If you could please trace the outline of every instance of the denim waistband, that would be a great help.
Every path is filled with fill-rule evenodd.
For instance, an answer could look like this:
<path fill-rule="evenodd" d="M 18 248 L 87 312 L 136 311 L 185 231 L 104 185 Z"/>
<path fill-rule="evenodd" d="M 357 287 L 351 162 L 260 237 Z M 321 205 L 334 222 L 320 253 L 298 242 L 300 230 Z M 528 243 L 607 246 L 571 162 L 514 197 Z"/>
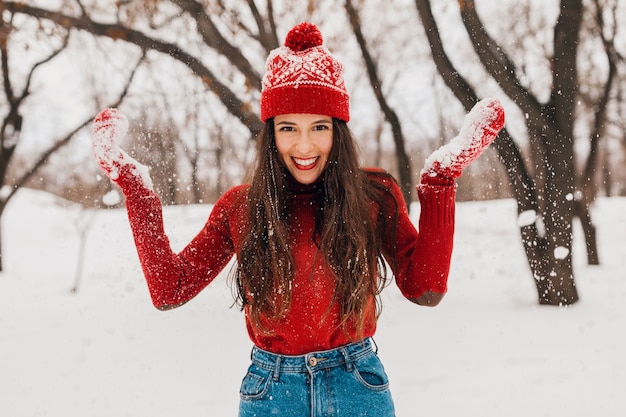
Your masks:
<path fill-rule="evenodd" d="M 279 373 L 293 373 L 312 372 L 317 370 L 330 368 L 345 365 L 348 371 L 352 371 L 352 362 L 372 352 L 372 343 L 369 338 L 363 340 L 329 350 L 313 352 L 302 355 L 298 355 L 294 356 L 277 354 L 265 351 L 255 346 L 252 350 L 252 363 L 259 367 L 273 372 L 274 379 L 278 379 Z"/>

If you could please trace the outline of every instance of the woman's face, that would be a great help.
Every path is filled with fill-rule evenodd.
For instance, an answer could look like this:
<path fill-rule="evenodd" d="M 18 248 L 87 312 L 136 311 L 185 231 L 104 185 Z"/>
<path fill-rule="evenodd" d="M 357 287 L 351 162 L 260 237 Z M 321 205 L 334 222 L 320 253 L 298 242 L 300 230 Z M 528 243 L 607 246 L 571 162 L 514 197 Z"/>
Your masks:
<path fill-rule="evenodd" d="M 296 181 L 302 184 L 311 184 L 319 178 L 325 168 L 333 143 L 333 122 L 331 117 L 327 116 L 311 114 L 283 114 L 275 117 L 274 124 L 276 146 L 281 159 Z"/>

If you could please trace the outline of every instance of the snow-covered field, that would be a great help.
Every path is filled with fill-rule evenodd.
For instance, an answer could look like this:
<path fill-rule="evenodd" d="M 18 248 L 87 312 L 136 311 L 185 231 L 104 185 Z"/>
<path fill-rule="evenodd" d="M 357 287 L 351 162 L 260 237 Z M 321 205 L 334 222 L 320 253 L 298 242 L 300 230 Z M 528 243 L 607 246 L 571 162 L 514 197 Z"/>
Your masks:
<path fill-rule="evenodd" d="M 162 313 L 152 307 L 137 260 L 124 210 L 82 211 L 47 194 L 23 189 L 11 202 L 2 220 L 4 272 L 0 273 L 0 417 L 107 417 L 236 416 L 239 384 L 248 365 L 250 347 L 241 313 L 231 306 L 232 298 L 225 274 L 190 303 L 177 310 Z M 587 267 L 578 227 L 575 255 L 575 272 L 581 301 L 570 308 L 539 307 L 516 227 L 515 206 L 511 200 L 458 204 L 456 244 L 447 298 L 435 309 L 416 306 L 403 299 L 393 285 L 386 289 L 376 342 L 390 378 L 398 416 L 505 416 L 510 417 L 569 416 L 624 416 L 626 407 L 626 198 L 600 199 L 593 211 L 598 229 L 601 266 Z M 180 249 L 199 230 L 211 207 L 189 206 L 166 209 L 166 227 L 176 249 Z M 79 292 L 72 294 L 79 258 L 81 225 L 88 225 Z"/>

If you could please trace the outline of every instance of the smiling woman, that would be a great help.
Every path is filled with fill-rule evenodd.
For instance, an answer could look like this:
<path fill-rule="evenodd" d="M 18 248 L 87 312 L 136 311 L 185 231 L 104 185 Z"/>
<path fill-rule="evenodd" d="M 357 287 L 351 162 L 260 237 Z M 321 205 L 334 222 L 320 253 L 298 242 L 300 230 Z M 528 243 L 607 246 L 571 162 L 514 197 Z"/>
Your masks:
<path fill-rule="evenodd" d="M 204 227 L 180 253 L 174 253 L 164 230 L 161 201 L 153 191 L 147 169 L 118 148 L 128 126 L 125 117 L 114 109 L 106 109 L 94 120 L 93 153 L 104 172 L 122 188 L 137 250 L 154 305 L 163 310 L 181 306 L 194 297 L 216 278 L 234 255 L 238 259 L 233 278 L 236 300 L 245 313 L 247 332 L 253 343 L 252 362 L 241 384 L 239 417 L 275 415 L 305 417 L 331 414 L 386 417 L 395 416 L 388 378 L 372 343 L 380 310 L 379 296 L 392 272 L 400 292 L 411 302 L 435 307 L 446 292 L 452 249 L 455 213 L 455 177 L 493 141 L 505 120 L 498 100 L 482 100 L 467 117 L 460 135 L 428 159 L 417 190 L 421 206 L 418 231 L 409 217 L 400 188 L 391 175 L 379 169 L 361 169 L 354 137 L 349 128 L 349 98 L 342 78 L 342 66 L 322 44 L 322 37 L 315 24 L 303 23 L 291 29 L 284 46 L 272 52 L 267 60 L 260 106 L 264 128 L 257 140 L 257 160 L 250 183 L 231 188 L 216 202 Z"/>

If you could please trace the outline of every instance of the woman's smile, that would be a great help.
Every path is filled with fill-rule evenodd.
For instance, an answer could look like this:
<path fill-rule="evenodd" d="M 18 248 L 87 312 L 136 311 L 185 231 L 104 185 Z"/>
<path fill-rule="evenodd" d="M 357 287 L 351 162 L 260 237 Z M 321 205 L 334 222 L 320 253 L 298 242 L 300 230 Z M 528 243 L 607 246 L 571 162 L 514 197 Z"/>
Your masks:
<path fill-rule="evenodd" d="M 315 163 L 318 161 L 319 157 L 306 159 L 303 159 L 292 157 L 292 159 L 297 167 L 302 170 L 309 170 L 314 168 L 315 167 Z"/>

